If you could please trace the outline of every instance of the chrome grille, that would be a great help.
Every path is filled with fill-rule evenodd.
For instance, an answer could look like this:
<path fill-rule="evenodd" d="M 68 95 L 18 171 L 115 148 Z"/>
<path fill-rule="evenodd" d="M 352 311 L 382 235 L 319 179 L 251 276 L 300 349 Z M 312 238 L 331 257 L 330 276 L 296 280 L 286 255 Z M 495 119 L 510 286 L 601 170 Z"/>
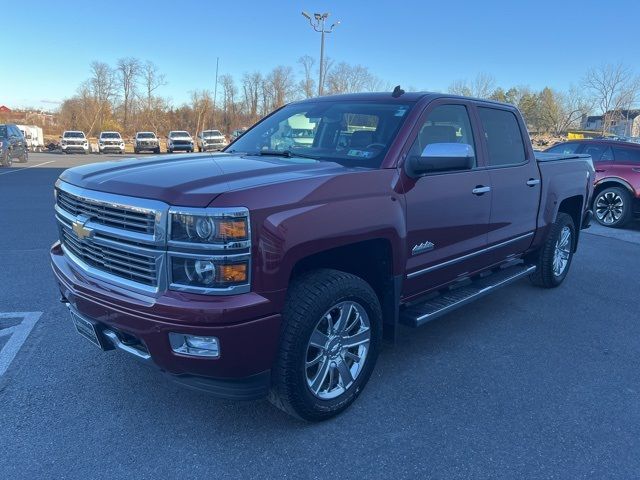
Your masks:
<path fill-rule="evenodd" d="M 129 207 L 129 208 L 108 203 L 96 201 L 73 195 L 65 191 L 57 189 L 57 203 L 59 207 L 74 216 L 85 215 L 93 222 L 111 227 L 134 232 L 153 235 L 155 226 L 155 212 Z"/>
<path fill-rule="evenodd" d="M 132 281 L 155 287 L 158 282 L 158 276 L 155 257 L 139 253 L 134 253 L 110 246 L 102 245 L 89 238 L 81 240 L 65 228 L 62 228 L 61 240 L 64 247 L 71 253 L 88 265 L 95 268 Z"/>

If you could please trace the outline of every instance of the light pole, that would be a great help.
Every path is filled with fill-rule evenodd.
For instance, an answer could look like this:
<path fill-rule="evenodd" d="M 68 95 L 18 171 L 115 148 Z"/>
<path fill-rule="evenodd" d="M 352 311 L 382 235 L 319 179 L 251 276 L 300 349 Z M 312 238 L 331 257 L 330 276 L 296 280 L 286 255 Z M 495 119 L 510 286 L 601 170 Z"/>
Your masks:
<path fill-rule="evenodd" d="M 340 24 L 340 20 L 330 26 L 331 28 L 325 29 L 325 22 L 331 13 L 314 13 L 313 16 L 303 10 L 302 15 L 309 20 L 310 24 L 315 31 L 321 33 L 320 65 L 319 70 L 319 77 L 318 94 L 320 97 L 323 93 L 323 85 L 324 51 L 325 34 L 331 33 L 336 26 Z"/>

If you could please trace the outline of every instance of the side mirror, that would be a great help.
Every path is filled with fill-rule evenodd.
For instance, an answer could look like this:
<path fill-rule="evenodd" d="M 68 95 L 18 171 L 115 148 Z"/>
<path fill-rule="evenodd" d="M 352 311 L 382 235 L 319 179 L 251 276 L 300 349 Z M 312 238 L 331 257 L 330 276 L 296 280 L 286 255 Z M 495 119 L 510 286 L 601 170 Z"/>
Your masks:
<path fill-rule="evenodd" d="M 413 176 L 418 176 L 430 173 L 435 173 L 449 171 L 470 170 L 474 165 L 475 154 L 473 147 L 467 144 L 449 143 L 435 143 L 427 145 L 420 156 L 414 156 L 409 158 L 409 173 Z"/>

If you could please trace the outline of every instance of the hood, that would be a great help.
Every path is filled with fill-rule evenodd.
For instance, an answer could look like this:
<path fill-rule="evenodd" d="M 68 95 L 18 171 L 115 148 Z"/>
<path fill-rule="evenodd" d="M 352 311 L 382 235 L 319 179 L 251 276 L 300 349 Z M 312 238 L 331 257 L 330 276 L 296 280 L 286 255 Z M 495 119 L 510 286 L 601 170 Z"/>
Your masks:
<path fill-rule="evenodd" d="M 177 206 L 205 207 L 219 195 L 227 191 L 244 189 L 267 184 L 328 175 L 337 175 L 350 170 L 334 162 L 321 162 L 305 159 L 269 157 L 247 157 L 222 153 L 210 155 L 158 156 L 146 160 L 132 159 L 90 164 L 68 169 L 61 174 L 60 179 L 79 187 L 109 193 L 159 200 Z"/>

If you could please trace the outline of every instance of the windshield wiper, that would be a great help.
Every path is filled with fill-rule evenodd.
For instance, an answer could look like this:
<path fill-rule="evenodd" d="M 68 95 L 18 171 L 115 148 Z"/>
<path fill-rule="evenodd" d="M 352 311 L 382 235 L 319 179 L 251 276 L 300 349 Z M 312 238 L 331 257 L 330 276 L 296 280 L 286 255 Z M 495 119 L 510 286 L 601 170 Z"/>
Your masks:
<path fill-rule="evenodd" d="M 312 155 L 304 154 L 296 152 L 292 152 L 291 150 L 262 150 L 252 153 L 247 153 L 247 155 L 272 156 L 280 156 L 288 158 L 298 157 L 311 159 L 318 160 L 318 157 Z"/>

